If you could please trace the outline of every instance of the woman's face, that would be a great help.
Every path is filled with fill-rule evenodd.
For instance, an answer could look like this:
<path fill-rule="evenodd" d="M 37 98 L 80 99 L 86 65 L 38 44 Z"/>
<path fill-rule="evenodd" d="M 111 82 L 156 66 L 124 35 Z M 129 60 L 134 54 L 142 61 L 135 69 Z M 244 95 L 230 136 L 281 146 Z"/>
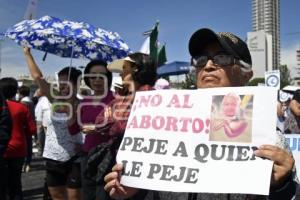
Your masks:
<path fill-rule="evenodd" d="M 238 109 L 239 107 L 238 102 L 236 98 L 232 96 L 226 97 L 225 95 L 224 99 L 225 98 L 222 105 L 223 109 L 223 113 L 225 116 L 232 117 L 237 115 Z"/>
<path fill-rule="evenodd" d="M 89 71 L 89 81 L 91 89 L 99 93 L 103 93 L 105 88 L 104 87 L 108 88 L 108 85 L 104 85 L 106 84 L 104 83 L 108 84 L 108 80 L 104 80 L 105 78 L 107 79 L 107 70 L 105 67 L 105 66 L 96 65 L 92 67 L 91 68 Z"/>
<path fill-rule="evenodd" d="M 68 76 L 69 75 L 61 75 L 58 77 L 59 87 L 59 91 L 60 95 L 66 97 L 72 94 L 72 95 L 77 92 L 75 85 L 71 82 L 69 81 Z"/>
<path fill-rule="evenodd" d="M 123 64 L 123 70 L 121 74 L 120 75 L 122 79 L 123 81 L 124 79 L 127 75 L 132 74 L 134 69 L 133 67 L 133 63 L 130 62 L 125 60 Z"/>
<path fill-rule="evenodd" d="M 233 85 L 231 79 L 231 75 L 230 71 L 232 71 L 232 66 L 218 66 L 210 59 L 209 59 L 204 67 L 203 67 L 199 69 L 197 67 L 197 87 L 200 88 L 224 87 L 234 86 Z M 221 52 L 223 53 L 224 51 L 218 43 L 212 43 L 204 48 L 202 52 L 198 54 L 210 55 L 213 56 L 218 54 Z"/>

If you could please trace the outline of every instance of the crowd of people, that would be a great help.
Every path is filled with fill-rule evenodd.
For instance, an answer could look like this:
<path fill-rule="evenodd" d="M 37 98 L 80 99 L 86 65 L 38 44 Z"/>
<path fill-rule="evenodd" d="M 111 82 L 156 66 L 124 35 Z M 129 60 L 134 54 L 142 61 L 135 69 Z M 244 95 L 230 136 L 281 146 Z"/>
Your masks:
<path fill-rule="evenodd" d="M 166 83 L 161 87 L 155 85 L 157 79 L 156 64 L 148 55 L 141 53 L 131 53 L 126 58 L 108 64 L 102 60 L 93 60 L 86 65 L 83 75 L 83 81 L 93 91 L 91 95 L 86 95 L 80 100 L 77 95 L 82 74 L 80 70 L 73 67 L 66 67 L 58 72 L 59 87 L 55 88 L 46 81 L 41 70 L 35 61 L 28 47 L 23 47 L 24 53 L 30 74 L 40 89 L 36 93 L 38 100 L 34 110 L 34 104 L 29 97 L 29 90 L 25 86 L 19 88 L 16 80 L 12 78 L 0 78 L 1 97 L 0 102 L 0 200 L 11 199 L 23 199 L 22 195 L 21 176 L 23 166 L 29 170 L 32 153 L 32 135 L 36 135 L 39 146 L 39 151 L 45 160 L 46 182 L 51 200 L 99 200 L 122 199 L 169 200 L 197 200 L 210 199 L 214 200 L 280 199 L 294 199 L 298 185 L 295 167 L 295 162 L 282 134 L 285 130 L 269 130 L 276 134 L 277 140 L 276 145 L 264 145 L 254 152 L 256 156 L 274 161 L 270 191 L 269 196 L 264 196 L 241 194 L 225 194 L 181 193 L 145 190 L 124 186 L 120 182 L 123 166 L 116 163 L 116 153 L 125 131 L 127 122 L 136 92 L 170 88 Z M 199 29 L 191 37 L 189 43 L 189 50 L 191 57 L 191 65 L 195 67 L 196 82 L 197 88 L 234 87 L 243 86 L 253 77 L 251 56 L 247 44 L 234 34 L 225 32 L 216 33 L 209 29 Z M 112 85 L 112 73 L 110 69 L 114 65 L 121 70 L 122 85 L 113 93 L 110 89 Z M 287 109 L 297 117 L 299 113 L 300 92 L 296 92 Z M 225 127 L 229 136 L 237 134 L 247 126 L 243 122 L 236 131 L 231 130 L 228 124 L 220 124 L 218 128 Z M 227 109 L 224 99 L 224 112 L 231 124 L 231 117 L 236 114 L 236 107 Z M 286 117 L 282 108 L 278 105 L 278 116 Z M 19 90 L 19 103 L 13 99 Z M 234 96 L 230 98 L 239 102 L 242 100 Z"/>

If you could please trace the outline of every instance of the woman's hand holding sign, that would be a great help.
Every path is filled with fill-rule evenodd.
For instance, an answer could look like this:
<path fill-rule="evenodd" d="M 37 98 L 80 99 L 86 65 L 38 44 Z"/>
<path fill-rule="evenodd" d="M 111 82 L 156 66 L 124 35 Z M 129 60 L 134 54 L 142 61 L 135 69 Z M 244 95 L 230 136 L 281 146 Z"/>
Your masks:
<path fill-rule="evenodd" d="M 294 160 L 290 154 L 287 151 L 276 146 L 270 145 L 262 145 L 259 149 L 255 151 L 255 155 L 264 158 L 274 161 L 273 169 L 272 174 L 271 184 L 276 187 L 280 186 L 284 183 L 291 173 L 294 165 Z"/>
<path fill-rule="evenodd" d="M 117 164 L 112 168 L 112 172 L 111 172 L 105 176 L 104 180 L 106 183 L 105 188 L 104 186 L 105 191 L 109 193 L 110 197 L 117 199 L 125 199 L 133 196 L 140 190 L 136 188 L 133 188 L 121 185 L 120 182 L 120 178 L 123 167 L 121 164 Z"/>

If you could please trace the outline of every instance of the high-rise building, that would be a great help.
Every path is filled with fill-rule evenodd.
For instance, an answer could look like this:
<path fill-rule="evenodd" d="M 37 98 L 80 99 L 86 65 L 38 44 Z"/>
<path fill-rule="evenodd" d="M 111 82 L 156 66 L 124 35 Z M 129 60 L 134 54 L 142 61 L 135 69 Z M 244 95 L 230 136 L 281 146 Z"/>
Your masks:
<path fill-rule="evenodd" d="M 300 85 L 300 49 L 298 49 L 297 48 L 296 53 L 297 66 L 293 67 L 292 71 L 293 69 L 293 73 L 294 72 L 292 77 L 297 85 Z"/>
<path fill-rule="evenodd" d="M 300 67 L 300 49 L 297 49 L 296 52 L 297 65 Z"/>
<path fill-rule="evenodd" d="M 278 69 L 278 68 L 280 64 L 280 11 L 279 13 L 280 4 L 279 0 L 252 0 L 252 26 L 253 32 L 259 31 L 260 30 L 264 30 L 266 34 L 270 34 L 272 37 L 272 50 L 273 56 L 272 55 L 273 64 L 272 62 L 273 69 Z"/>

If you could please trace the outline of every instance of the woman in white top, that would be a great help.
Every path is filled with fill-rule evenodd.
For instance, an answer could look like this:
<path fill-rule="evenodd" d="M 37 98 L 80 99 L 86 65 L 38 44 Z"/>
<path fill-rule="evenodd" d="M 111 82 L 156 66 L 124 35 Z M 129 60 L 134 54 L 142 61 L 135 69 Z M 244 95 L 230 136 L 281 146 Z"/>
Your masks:
<path fill-rule="evenodd" d="M 44 78 L 42 73 L 32 57 L 29 48 L 24 47 L 24 54 L 32 77 L 38 85 L 42 93 L 47 97 L 50 102 L 51 111 L 45 113 L 47 127 L 44 151 L 43 156 L 46 160 L 46 180 L 50 194 L 53 200 L 76 200 L 81 199 L 81 194 L 80 190 L 81 186 L 80 173 L 80 165 L 73 162 L 75 160 L 76 150 L 81 142 L 80 135 L 74 136 L 70 136 L 68 129 L 68 121 L 75 112 L 79 101 L 76 97 L 77 89 L 77 82 L 81 75 L 81 71 L 73 67 L 66 67 L 58 72 L 59 91 L 53 90 L 51 86 Z"/>

